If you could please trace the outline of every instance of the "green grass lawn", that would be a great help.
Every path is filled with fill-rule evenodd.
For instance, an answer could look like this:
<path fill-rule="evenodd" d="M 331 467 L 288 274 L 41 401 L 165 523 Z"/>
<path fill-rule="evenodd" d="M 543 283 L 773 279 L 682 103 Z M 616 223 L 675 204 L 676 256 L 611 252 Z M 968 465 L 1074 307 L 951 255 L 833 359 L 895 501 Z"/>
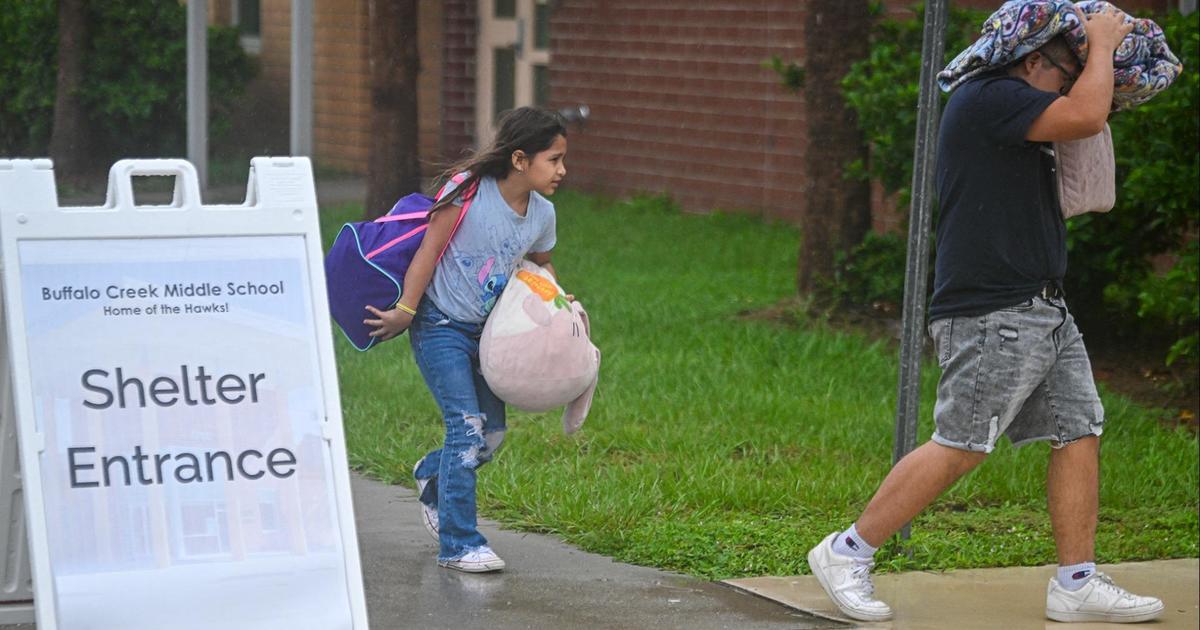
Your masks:
<path fill-rule="evenodd" d="M 815 323 L 798 327 L 737 317 L 740 312 L 773 306 L 793 294 L 798 236 L 794 228 L 737 216 L 679 214 L 659 199 L 616 202 L 564 192 L 556 197 L 559 239 L 554 261 L 563 283 L 590 311 L 594 340 L 603 352 L 600 385 L 587 423 L 577 436 L 562 435 L 559 413 L 531 414 L 510 411 L 507 443 L 496 461 L 480 470 L 480 514 L 520 530 L 554 534 L 583 548 L 637 564 L 661 567 L 707 578 L 808 573 L 805 551 L 831 531 L 850 524 L 890 467 L 897 372 L 897 349 Z M 1108 416 L 1103 449 L 1098 561 L 1107 562 L 1198 556 L 1198 448 L 1193 434 L 1161 428 L 1156 413 L 1105 393 Z M 960 482 L 913 523 L 912 558 L 892 547 L 877 556 L 885 570 L 1034 565 L 1055 561 L 1043 491 L 1048 447 L 1040 443 L 1016 451 L 1005 442 L 981 467 Z M 410 467 L 427 451 L 440 445 L 443 423 L 412 359 L 406 338 L 364 353 L 355 352 L 337 333 L 339 370 L 350 462 L 369 476 L 411 486 Z M 929 437 L 937 366 L 925 364 L 920 440 Z M 330 240 L 343 220 L 358 220 L 359 207 L 326 208 L 322 233 Z"/>

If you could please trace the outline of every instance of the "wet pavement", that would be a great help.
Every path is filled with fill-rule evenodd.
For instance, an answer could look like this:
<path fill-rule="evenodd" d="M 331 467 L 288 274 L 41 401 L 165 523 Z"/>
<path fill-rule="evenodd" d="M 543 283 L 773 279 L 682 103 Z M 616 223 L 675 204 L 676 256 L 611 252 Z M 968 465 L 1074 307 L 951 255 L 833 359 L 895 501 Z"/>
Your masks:
<path fill-rule="evenodd" d="M 471 575 L 436 566 L 437 544 L 420 525 L 420 509 L 413 490 L 356 477 L 352 482 L 369 617 L 372 629 L 426 628 L 512 630 L 594 629 L 598 630 L 685 629 L 772 630 L 846 627 L 841 623 L 809 615 L 732 587 L 653 569 L 616 562 L 604 556 L 584 552 L 547 536 L 506 531 L 483 519 L 480 528 L 495 551 L 505 559 L 508 567 L 500 573 Z"/>
<path fill-rule="evenodd" d="M 369 622 L 371 630 L 399 630 L 415 628 L 426 630 L 647 630 L 795 630 L 841 628 L 847 625 L 802 612 L 724 584 L 703 581 L 672 573 L 616 562 L 605 556 L 586 553 L 548 536 L 504 531 L 491 521 L 481 520 L 480 529 L 508 565 L 504 571 L 491 574 L 467 574 L 436 566 L 437 544 L 421 525 L 419 503 L 413 490 L 355 476 L 351 479 Z M 0 626 L 0 630 L 33 630 L 33 625 Z M 320 628 L 296 628 L 300 630 L 324 630 Z"/>
<path fill-rule="evenodd" d="M 420 524 L 420 507 L 412 490 L 354 476 L 352 485 L 370 627 L 375 630 L 418 628 L 434 630 L 575 630 L 792 630 L 854 627 L 905 630 L 981 629 L 1050 629 L 1093 630 L 1117 627 L 1111 624 L 1060 624 L 1043 618 L 1046 582 L 1053 573 L 1053 566 L 876 575 L 877 592 L 897 613 L 892 622 L 859 625 L 841 617 L 812 576 L 750 578 L 712 583 L 672 573 L 617 562 L 604 556 L 583 552 L 552 537 L 506 531 L 491 521 L 481 520 L 481 530 L 509 566 L 502 573 L 471 575 L 436 566 L 437 545 Z M 1100 566 L 1121 585 L 1137 593 L 1161 597 L 1167 606 L 1161 618 L 1138 627 L 1175 630 L 1200 628 L 1200 559 L 1184 559 Z M 10 625 L 0 630 L 33 630 L 33 625 Z"/>

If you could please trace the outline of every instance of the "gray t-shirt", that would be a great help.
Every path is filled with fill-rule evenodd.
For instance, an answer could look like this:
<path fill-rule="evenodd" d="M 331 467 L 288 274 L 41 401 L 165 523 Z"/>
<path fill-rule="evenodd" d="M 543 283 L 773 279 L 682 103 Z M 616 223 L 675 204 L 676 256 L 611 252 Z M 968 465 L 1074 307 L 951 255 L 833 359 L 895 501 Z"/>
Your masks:
<path fill-rule="evenodd" d="M 494 178 L 484 177 L 480 181 L 476 197 L 436 268 L 426 293 L 438 308 L 452 319 L 466 323 L 479 323 L 484 321 L 498 299 L 518 263 L 530 252 L 539 253 L 550 251 L 556 244 L 555 210 L 553 204 L 536 192 L 531 191 L 526 216 L 521 217 L 504 201 Z M 457 193 L 448 188 L 443 196 Z"/>

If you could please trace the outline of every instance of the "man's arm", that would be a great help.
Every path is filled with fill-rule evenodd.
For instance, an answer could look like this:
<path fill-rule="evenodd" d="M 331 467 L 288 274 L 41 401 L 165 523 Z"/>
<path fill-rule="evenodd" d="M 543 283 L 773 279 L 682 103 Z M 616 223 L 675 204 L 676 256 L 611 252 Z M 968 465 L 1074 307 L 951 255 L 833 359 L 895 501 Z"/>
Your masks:
<path fill-rule="evenodd" d="M 403 280 L 403 293 L 395 308 L 384 311 L 368 304 L 364 307 L 374 318 L 363 319 L 365 324 L 377 327 L 369 335 L 387 341 L 405 331 L 412 324 L 412 315 L 402 309 L 401 305 L 414 310 L 421 300 L 431 280 L 438 261 L 438 257 L 452 236 L 457 220 L 461 213 L 461 205 L 447 205 L 433 214 L 428 223 L 428 227 L 420 245 L 411 262 Z"/>
<path fill-rule="evenodd" d="M 1032 124 L 1026 134 L 1026 140 L 1041 142 L 1069 141 L 1096 135 L 1103 130 L 1111 107 L 1114 83 L 1113 72 L 1113 55 L 1122 40 L 1132 29 L 1132 25 L 1124 23 L 1124 14 L 1118 11 L 1091 14 L 1085 21 L 1089 48 L 1088 61 L 1080 76 L 1067 95 L 1053 101 Z"/>

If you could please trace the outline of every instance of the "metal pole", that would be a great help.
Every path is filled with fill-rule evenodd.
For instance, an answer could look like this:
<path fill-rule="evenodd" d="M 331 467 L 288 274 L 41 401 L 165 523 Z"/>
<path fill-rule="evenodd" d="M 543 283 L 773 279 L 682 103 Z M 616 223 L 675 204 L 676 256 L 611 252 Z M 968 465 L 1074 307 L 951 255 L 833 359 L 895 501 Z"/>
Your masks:
<path fill-rule="evenodd" d="M 932 208 L 932 187 L 940 102 L 935 78 L 942 65 L 947 17 L 947 0 L 928 0 L 926 7 L 914 163 L 907 257 L 893 462 L 897 462 L 916 447 L 916 431 L 920 400 L 921 352 L 924 340 L 925 303 Z M 907 540 L 911 533 L 911 522 L 901 529 L 901 538 Z"/>
<path fill-rule="evenodd" d="M 292 6 L 291 53 L 291 78 L 290 95 L 291 99 L 290 132 L 290 155 L 312 157 L 313 147 L 313 0 L 293 0 Z"/>
<path fill-rule="evenodd" d="M 196 168 L 201 191 L 207 190 L 208 134 L 207 41 L 207 0 L 188 0 L 187 5 L 187 154 L 189 160 Z"/>

